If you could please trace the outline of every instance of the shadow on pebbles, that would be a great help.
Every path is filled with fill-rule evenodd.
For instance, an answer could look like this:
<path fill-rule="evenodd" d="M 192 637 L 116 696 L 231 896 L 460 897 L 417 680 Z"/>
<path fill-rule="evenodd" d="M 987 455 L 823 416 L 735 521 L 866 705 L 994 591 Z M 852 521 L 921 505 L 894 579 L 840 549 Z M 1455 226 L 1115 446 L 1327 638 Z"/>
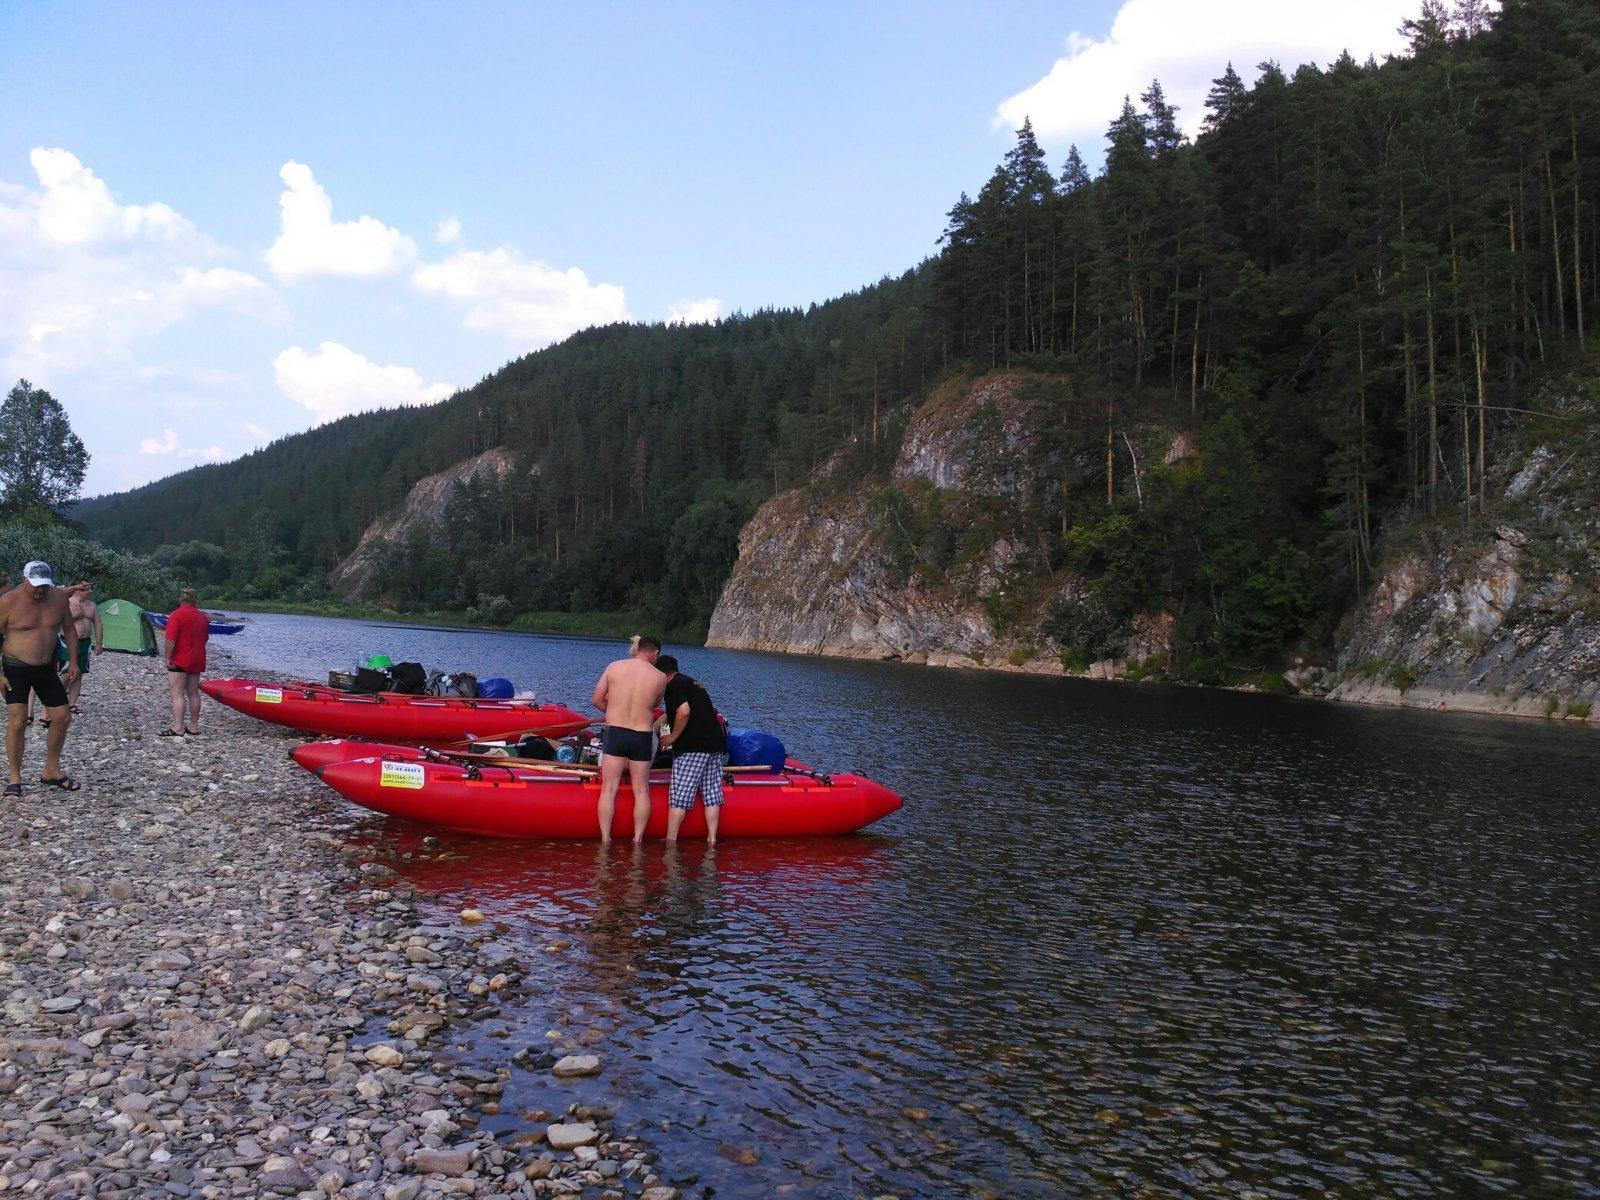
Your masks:
<path fill-rule="evenodd" d="M 511 1065 L 452 1060 L 436 1044 L 522 994 L 522 965 L 497 948 L 492 929 L 420 916 L 410 886 L 382 863 L 363 862 L 339 834 L 343 820 L 318 783 L 286 758 L 293 737 L 206 702 L 204 735 L 191 740 L 156 737 L 166 723 L 165 676 L 158 661 L 108 654 L 94 661 L 64 760 L 84 790 L 68 795 L 38 785 L 42 734 L 30 729 L 22 799 L 0 803 L 0 1003 L 0 1194 L 114 1197 L 293 1195 L 408 1200 L 422 1195 L 677 1197 L 652 1171 L 653 1152 L 612 1130 L 606 1108 L 573 1109 L 553 1123 L 494 1135 L 478 1128 L 480 1115 L 496 1113 Z"/>

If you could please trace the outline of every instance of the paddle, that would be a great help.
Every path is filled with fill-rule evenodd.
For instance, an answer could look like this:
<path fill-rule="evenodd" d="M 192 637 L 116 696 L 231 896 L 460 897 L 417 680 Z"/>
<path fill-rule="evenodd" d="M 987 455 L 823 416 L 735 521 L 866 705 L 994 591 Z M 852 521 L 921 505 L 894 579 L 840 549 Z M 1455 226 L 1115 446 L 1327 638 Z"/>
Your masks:
<path fill-rule="evenodd" d="M 432 752 L 440 756 L 454 760 L 495 766 L 524 767 L 588 775 L 599 772 L 598 765 L 568 763 L 539 759 L 530 759 L 506 755 L 498 755 L 439 749 Z"/>

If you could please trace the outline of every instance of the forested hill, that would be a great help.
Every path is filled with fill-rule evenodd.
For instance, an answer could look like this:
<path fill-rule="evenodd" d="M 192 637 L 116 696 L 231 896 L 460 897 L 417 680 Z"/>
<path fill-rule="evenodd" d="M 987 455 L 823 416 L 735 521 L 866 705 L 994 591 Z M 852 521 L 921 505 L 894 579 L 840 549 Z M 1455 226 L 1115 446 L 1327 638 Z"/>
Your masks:
<path fill-rule="evenodd" d="M 1026 548 L 1007 568 L 1013 594 L 1068 576 L 1078 581 L 1051 619 L 1053 644 L 1077 654 L 1110 644 L 1152 610 L 1174 617 L 1174 659 L 1220 671 L 1268 660 L 1294 641 L 1322 639 L 1381 569 L 1386 552 L 1421 529 L 1465 539 L 1494 524 L 1499 461 L 1532 438 L 1568 454 L 1596 434 L 1588 411 L 1557 413 L 1544 380 L 1585 376 L 1600 260 L 1600 7 L 1589 0 L 1508 0 L 1497 14 L 1469 0 L 1450 10 L 1430 2 L 1409 28 L 1411 51 L 1388 62 L 1220 70 L 1196 142 L 1190 143 L 1156 82 L 1111 125 L 1104 169 L 1092 176 L 1076 151 L 1050 163 L 1027 127 L 986 184 L 956 202 L 937 257 L 916 272 L 804 313 L 764 313 L 703 327 L 597 329 L 519 361 L 437 409 L 355 418 L 287 441 L 236 464 L 206 468 L 83 508 L 84 520 L 115 544 L 149 549 L 269 588 L 318 577 L 419 477 L 498 444 L 518 450 L 519 471 L 458 494 L 438 529 L 415 529 L 384 554 L 378 577 L 397 600 L 464 607 L 489 594 L 519 609 L 645 605 L 665 618 L 708 613 L 733 558 L 736 530 L 759 502 L 843 447 L 846 477 L 883 481 L 877 510 L 895 533 L 895 561 L 927 584 L 958 570 L 986 535 Z M 974 432 L 997 440 L 1025 432 L 1053 486 L 1033 488 L 1003 529 L 972 516 L 954 529 L 936 495 L 891 480 L 907 421 L 940 379 L 1001 367 L 1044 378 L 1010 430 L 980 407 Z M 1153 429 L 1168 430 L 1199 453 L 1151 458 L 1137 449 Z"/>
<path fill-rule="evenodd" d="M 419 529 L 384 556 L 377 582 L 397 603 L 462 610 L 489 596 L 503 596 L 518 609 L 592 609 L 647 604 L 672 623 L 705 618 L 731 562 L 737 529 L 763 495 L 796 482 L 874 411 L 923 388 L 940 368 L 926 324 L 930 279 L 923 269 L 804 311 L 768 311 L 692 326 L 616 325 L 589 330 L 518 360 L 438 406 L 359 414 L 283 440 L 234 462 L 196 468 L 129 492 L 84 502 L 75 514 L 99 536 L 119 547 L 151 552 L 211 584 L 279 596 L 308 582 L 319 586 L 375 518 L 403 500 L 416 480 L 496 446 L 518 452 L 514 472 L 459 493 L 441 530 Z"/>

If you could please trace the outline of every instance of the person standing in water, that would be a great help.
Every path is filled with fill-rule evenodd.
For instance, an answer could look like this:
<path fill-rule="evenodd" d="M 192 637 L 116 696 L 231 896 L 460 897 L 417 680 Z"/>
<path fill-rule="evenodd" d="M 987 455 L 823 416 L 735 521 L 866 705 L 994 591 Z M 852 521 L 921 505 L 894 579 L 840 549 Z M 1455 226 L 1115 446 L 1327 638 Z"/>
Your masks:
<path fill-rule="evenodd" d="M 71 792 L 80 790 L 80 784 L 61 769 L 60 757 L 70 720 L 67 691 L 55 666 L 57 634 L 65 639 L 68 653 L 67 685 L 73 684 L 78 676 L 78 637 L 69 611 L 68 591 L 54 586 L 50 565 L 38 560 L 25 565 L 21 584 L 0 596 L 0 663 L 3 667 L 7 709 L 6 746 L 9 772 L 3 794 L 11 798 L 22 796 L 21 775 L 27 720 L 32 695 L 36 693 L 49 721 L 40 784 Z"/>
<path fill-rule="evenodd" d="M 654 708 L 661 702 L 668 679 L 654 665 L 662 647 L 654 637 L 633 637 L 629 657 L 610 663 L 602 674 L 592 696 L 593 706 L 605 714 L 601 763 L 601 787 L 597 810 L 601 843 L 609 844 L 615 815 L 615 801 L 625 769 L 628 774 L 634 795 L 633 842 L 641 843 L 650 814 L 649 771 L 656 753 Z"/>
<path fill-rule="evenodd" d="M 697 793 L 702 799 L 707 829 L 707 846 L 715 846 L 723 798 L 723 773 L 727 763 L 727 738 L 715 706 L 705 688 L 695 679 L 679 672 L 674 656 L 661 656 L 655 665 L 666 676 L 665 709 L 670 728 L 660 741 L 662 749 L 673 748 L 667 834 L 667 842 L 676 842 L 683 821 L 693 807 Z"/>

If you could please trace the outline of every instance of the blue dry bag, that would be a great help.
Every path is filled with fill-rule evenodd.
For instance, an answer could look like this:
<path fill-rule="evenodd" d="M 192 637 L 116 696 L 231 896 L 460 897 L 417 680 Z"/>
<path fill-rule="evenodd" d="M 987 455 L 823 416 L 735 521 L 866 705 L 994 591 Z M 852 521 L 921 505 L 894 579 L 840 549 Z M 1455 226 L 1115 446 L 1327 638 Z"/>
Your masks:
<path fill-rule="evenodd" d="M 501 677 L 492 677 L 479 681 L 477 691 L 477 698 L 500 699 L 509 699 L 514 697 L 515 691 L 513 683 L 508 679 Z"/>
<path fill-rule="evenodd" d="M 783 744 L 777 737 L 759 730 L 731 727 L 727 731 L 730 766 L 763 766 L 773 771 L 782 770 L 786 760 L 786 752 Z"/>

